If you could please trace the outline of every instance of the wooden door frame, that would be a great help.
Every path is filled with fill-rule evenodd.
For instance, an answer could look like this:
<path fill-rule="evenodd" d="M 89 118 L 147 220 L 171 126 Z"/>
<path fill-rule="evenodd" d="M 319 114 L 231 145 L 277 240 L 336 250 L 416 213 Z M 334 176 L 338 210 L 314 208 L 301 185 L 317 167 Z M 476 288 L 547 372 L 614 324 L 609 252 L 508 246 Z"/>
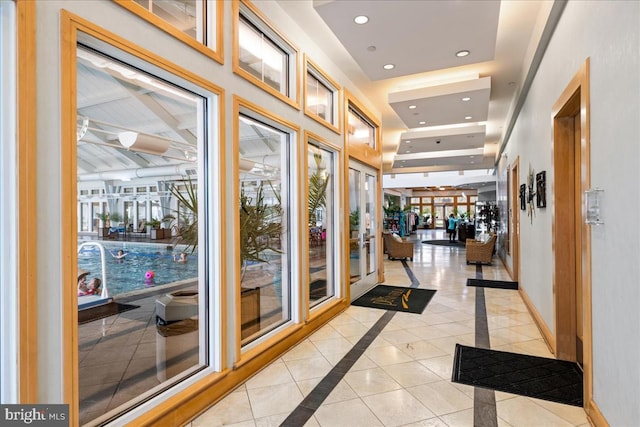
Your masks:
<path fill-rule="evenodd" d="M 520 270 L 519 266 L 520 262 L 520 218 L 519 183 L 519 157 L 516 158 L 509 169 L 511 188 L 508 190 L 511 192 L 510 203 L 512 211 L 512 215 L 511 217 L 512 223 L 510 240 L 511 242 L 511 258 L 512 262 L 511 271 L 512 280 L 520 282 Z"/>
<path fill-rule="evenodd" d="M 590 231 L 586 222 L 586 213 L 582 200 L 584 193 L 590 186 L 590 112 L 589 59 L 587 59 L 555 103 L 552 110 L 552 123 L 553 135 L 552 144 L 554 177 L 552 194 L 554 198 L 552 228 L 553 266 L 553 283 L 555 310 L 555 343 L 556 357 L 560 359 L 576 361 L 576 304 L 581 304 L 583 316 L 583 348 L 584 394 L 585 410 L 589 413 L 589 408 L 594 408 L 593 397 L 592 333 L 591 256 Z M 580 143 L 579 152 L 574 147 L 574 117 L 579 114 L 580 132 Z M 576 277 L 582 283 L 582 301 L 576 301 L 575 291 Z M 574 166 L 575 156 L 580 156 L 579 172 Z M 578 191 L 575 191 L 575 179 L 578 179 Z"/>

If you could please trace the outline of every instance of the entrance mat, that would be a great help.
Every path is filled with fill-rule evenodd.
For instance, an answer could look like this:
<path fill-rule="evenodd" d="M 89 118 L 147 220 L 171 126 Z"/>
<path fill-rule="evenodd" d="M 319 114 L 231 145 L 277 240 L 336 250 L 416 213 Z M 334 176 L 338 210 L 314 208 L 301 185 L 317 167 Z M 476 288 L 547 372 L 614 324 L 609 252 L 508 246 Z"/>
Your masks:
<path fill-rule="evenodd" d="M 115 302 L 111 302 L 106 304 L 78 311 L 78 324 L 84 324 L 128 311 L 141 307 L 140 306 L 128 304 L 123 304 Z"/>
<path fill-rule="evenodd" d="M 492 288 L 508 289 L 517 290 L 518 288 L 518 282 L 508 281 L 491 280 L 481 279 L 467 278 L 467 286 L 481 287 Z"/>
<path fill-rule="evenodd" d="M 421 314 L 424 310 L 436 291 L 425 289 L 382 285 L 378 285 L 353 302 L 352 305 L 389 310 L 407 312 Z"/>
<path fill-rule="evenodd" d="M 457 240 L 453 241 L 445 240 L 426 240 L 421 243 L 428 244 L 436 245 L 441 246 L 446 246 L 463 248 L 465 247 L 465 243 Z"/>
<path fill-rule="evenodd" d="M 556 402 L 581 407 L 583 406 L 583 374 L 577 363 L 573 362 L 493 350 L 464 346 L 456 343 L 452 378 L 453 382 Z"/>

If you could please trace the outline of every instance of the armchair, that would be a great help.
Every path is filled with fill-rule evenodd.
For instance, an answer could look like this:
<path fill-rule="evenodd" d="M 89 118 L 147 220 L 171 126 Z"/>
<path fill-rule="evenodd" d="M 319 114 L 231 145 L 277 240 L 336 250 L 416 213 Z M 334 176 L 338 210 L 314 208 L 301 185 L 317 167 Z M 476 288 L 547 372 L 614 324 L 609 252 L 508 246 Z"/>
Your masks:
<path fill-rule="evenodd" d="M 403 258 L 408 258 L 413 262 L 414 247 L 414 243 L 400 240 L 401 241 L 396 240 L 390 233 L 383 233 L 385 251 L 388 255 L 388 259 Z"/>
<path fill-rule="evenodd" d="M 491 266 L 495 243 L 497 238 L 496 234 L 492 234 L 489 239 L 485 242 L 478 241 L 474 239 L 466 239 L 466 264 L 475 263 L 487 263 Z"/>

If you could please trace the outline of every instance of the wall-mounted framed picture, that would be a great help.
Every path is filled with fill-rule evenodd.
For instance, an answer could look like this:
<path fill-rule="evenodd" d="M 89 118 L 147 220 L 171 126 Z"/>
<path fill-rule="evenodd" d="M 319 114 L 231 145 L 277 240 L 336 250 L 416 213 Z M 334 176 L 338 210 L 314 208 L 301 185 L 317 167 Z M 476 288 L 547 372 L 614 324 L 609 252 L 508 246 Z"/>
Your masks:
<path fill-rule="evenodd" d="M 527 197 L 526 194 L 526 184 L 521 184 L 519 188 L 520 208 L 522 210 L 526 210 Z"/>
<path fill-rule="evenodd" d="M 543 171 L 536 174 L 536 206 L 539 208 L 546 208 L 546 171 Z"/>

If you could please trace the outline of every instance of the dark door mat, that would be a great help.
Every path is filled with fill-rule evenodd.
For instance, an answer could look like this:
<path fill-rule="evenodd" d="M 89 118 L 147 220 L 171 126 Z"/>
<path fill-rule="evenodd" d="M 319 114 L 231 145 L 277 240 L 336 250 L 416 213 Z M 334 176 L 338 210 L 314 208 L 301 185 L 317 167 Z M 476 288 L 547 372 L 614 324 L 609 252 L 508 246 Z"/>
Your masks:
<path fill-rule="evenodd" d="M 382 285 L 378 285 L 359 298 L 352 302 L 352 305 L 389 310 L 415 313 L 419 314 L 423 312 L 436 291 L 434 290 Z"/>
<path fill-rule="evenodd" d="M 577 363 L 566 361 L 460 345 L 456 343 L 452 378 L 453 382 L 495 390 L 540 399 L 581 407 L 583 406 L 583 374 Z"/>
<path fill-rule="evenodd" d="M 123 304 L 115 302 L 111 302 L 106 304 L 78 311 L 78 324 L 84 324 L 128 311 L 138 308 L 141 306 L 127 304 Z"/>
<path fill-rule="evenodd" d="M 481 287 L 492 288 L 509 289 L 518 290 L 518 282 L 508 281 L 491 280 L 481 279 L 467 278 L 467 286 Z"/>
<path fill-rule="evenodd" d="M 456 241 L 442 240 L 425 240 L 427 241 L 422 241 L 422 243 L 443 246 L 447 246 L 464 248 L 466 243 L 455 240 Z"/>

